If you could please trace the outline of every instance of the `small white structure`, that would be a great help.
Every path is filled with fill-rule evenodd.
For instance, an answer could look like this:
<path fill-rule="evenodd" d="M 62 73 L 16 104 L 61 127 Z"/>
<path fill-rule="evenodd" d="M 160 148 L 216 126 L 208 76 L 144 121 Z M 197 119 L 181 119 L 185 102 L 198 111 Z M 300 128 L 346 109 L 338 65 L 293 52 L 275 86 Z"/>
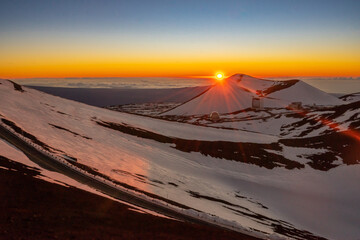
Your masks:
<path fill-rule="evenodd" d="M 216 122 L 220 120 L 220 116 L 218 112 L 214 111 L 212 112 L 211 112 L 210 116 L 209 116 L 211 121 Z"/>
<path fill-rule="evenodd" d="M 293 102 L 287 106 L 289 107 L 287 108 L 291 109 L 298 110 L 302 109 L 302 102 Z"/>
<path fill-rule="evenodd" d="M 259 97 L 253 97 L 252 100 L 252 108 L 256 110 L 260 110 L 263 109 L 263 98 Z"/>

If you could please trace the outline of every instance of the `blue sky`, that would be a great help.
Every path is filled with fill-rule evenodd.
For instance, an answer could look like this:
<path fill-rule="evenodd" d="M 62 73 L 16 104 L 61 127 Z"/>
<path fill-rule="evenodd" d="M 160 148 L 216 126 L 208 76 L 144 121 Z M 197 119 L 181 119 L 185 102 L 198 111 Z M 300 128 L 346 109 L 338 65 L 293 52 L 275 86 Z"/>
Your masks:
<path fill-rule="evenodd" d="M 67 30 L 85 30 L 95 29 L 124 30 L 131 29 L 144 30 L 148 29 L 169 31 L 196 30 L 217 28 L 213 31 L 230 32 L 243 27 L 249 29 L 253 27 L 264 30 L 269 27 L 280 30 L 290 28 L 314 28 L 318 27 L 335 29 L 339 27 L 351 30 L 359 30 L 360 24 L 360 1 L 318 0 L 309 1 L 289 0 L 278 0 L 272 1 L 268 0 L 226 1 L 185 1 L 104 1 L 84 0 L 70 1 L 66 0 L 58 1 L 50 0 L 44 1 L 34 0 L 30 1 L 2 0 L 0 11 L 0 31 L 32 29 L 49 30 L 56 28 Z"/>

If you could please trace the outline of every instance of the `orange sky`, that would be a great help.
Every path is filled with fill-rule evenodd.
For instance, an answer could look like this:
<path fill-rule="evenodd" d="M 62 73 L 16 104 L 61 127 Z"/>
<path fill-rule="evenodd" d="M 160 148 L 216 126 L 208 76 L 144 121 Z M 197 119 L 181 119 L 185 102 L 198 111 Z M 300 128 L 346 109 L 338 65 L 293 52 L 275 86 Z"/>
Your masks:
<path fill-rule="evenodd" d="M 208 76 L 220 71 L 228 75 L 236 73 L 242 73 L 254 76 L 263 77 L 308 76 L 360 76 L 360 47 L 351 41 L 346 47 L 335 49 L 336 42 L 332 42 L 323 44 L 314 42 L 312 44 L 304 43 L 296 46 L 275 42 L 268 45 L 257 45 L 247 41 L 241 46 L 232 41 L 224 46 L 213 46 L 213 42 L 204 43 L 204 46 L 183 45 L 179 44 L 170 48 L 166 45 L 155 47 L 151 44 L 135 44 L 131 41 L 126 43 L 109 43 L 103 40 L 100 47 L 92 41 L 86 42 L 72 42 L 49 39 L 45 41 L 39 38 L 35 38 L 28 41 L 23 40 L 9 41 L 6 47 L 0 45 L 1 56 L 0 61 L 0 78 L 75 77 L 173 77 L 196 76 Z"/>
<path fill-rule="evenodd" d="M 55 77 L 59 78 L 62 77 L 169 77 L 210 76 L 220 71 L 227 75 L 238 73 L 243 73 L 255 76 L 264 77 L 308 76 L 342 76 L 351 77 L 360 76 L 360 63 L 353 61 L 319 61 L 315 62 L 297 61 L 254 61 L 222 62 L 193 62 L 183 63 L 167 61 L 129 63 L 119 62 L 60 62 L 56 61 L 52 62 L 39 62 L 19 63 L 4 67 L 0 66 L 0 78 L 39 78 L 44 77 L 48 78 Z"/>

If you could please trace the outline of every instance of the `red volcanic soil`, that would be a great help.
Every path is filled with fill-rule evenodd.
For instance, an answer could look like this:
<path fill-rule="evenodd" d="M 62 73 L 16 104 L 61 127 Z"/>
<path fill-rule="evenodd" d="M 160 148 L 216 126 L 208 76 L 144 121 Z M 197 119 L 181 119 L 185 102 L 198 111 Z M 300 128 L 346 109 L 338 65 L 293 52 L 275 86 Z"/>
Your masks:
<path fill-rule="evenodd" d="M 1 157 L 0 162 L 0 239 L 256 239 L 235 232 L 213 227 L 182 222 L 131 211 L 128 206 L 104 197 L 71 187 L 66 187 L 48 182 L 34 177 L 40 174 L 37 170 Z"/>

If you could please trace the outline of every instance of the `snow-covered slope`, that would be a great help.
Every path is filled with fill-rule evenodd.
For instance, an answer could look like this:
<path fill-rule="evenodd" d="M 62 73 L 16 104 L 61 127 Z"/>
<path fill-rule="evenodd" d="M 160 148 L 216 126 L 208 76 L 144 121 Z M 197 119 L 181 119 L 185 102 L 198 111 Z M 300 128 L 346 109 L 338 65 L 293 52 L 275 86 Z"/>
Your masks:
<path fill-rule="evenodd" d="M 360 195 L 357 184 L 360 180 L 360 156 L 358 148 L 358 125 L 344 125 L 343 129 L 319 136 L 292 139 L 254 132 L 206 127 L 111 111 L 94 107 L 42 93 L 4 80 L 0 80 L 0 120 L 45 150 L 64 159 L 77 166 L 86 166 L 93 172 L 105 175 L 111 179 L 128 185 L 140 192 L 152 194 L 218 217 L 217 221 L 230 221 L 236 227 L 261 234 L 265 237 L 275 234 L 300 239 L 314 239 L 316 235 L 334 239 L 356 239 L 360 234 L 358 225 L 360 221 L 359 208 Z M 349 110 L 354 118 L 358 118 L 358 108 L 354 107 Z M 340 121 L 342 116 L 334 116 Z M 5 151 L 0 148 L 0 156 Z"/>
<path fill-rule="evenodd" d="M 234 112 L 252 107 L 252 101 L 253 97 L 263 97 L 263 102 L 265 108 L 282 108 L 287 106 L 293 102 L 300 102 L 304 105 L 338 105 L 344 102 L 331 95 L 309 85 L 299 80 L 277 81 L 259 79 L 243 74 L 236 74 L 216 84 L 198 96 L 171 110 L 165 112 L 161 115 L 191 115 L 208 114 L 215 110 L 221 114 Z"/>
<path fill-rule="evenodd" d="M 343 104 L 329 107 L 311 107 L 297 110 L 285 108 L 279 108 L 258 110 L 248 109 L 228 114 L 222 114 L 220 119 L 214 122 L 208 115 L 184 116 L 159 116 L 163 119 L 169 119 L 175 121 L 192 124 L 198 126 L 204 126 L 224 129 L 241 130 L 276 136 L 280 138 L 286 138 L 311 137 L 327 135 L 327 134 L 357 128 L 360 124 L 360 99 L 357 101 L 348 101 Z"/>
<path fill-rule="evenodd" d="M 107 196 L 95 190 L 84 184 L 80 183 L 75 180 L 56 172 L 48 170 L 33 162 L 21 151 L 1 138 L 0 139 L 0 156 L 6 158 L 10 162 L 15 162 L 23 164 L 27 167 L 40 173 L 36 177 L 52 183 L 59 184 L 65 186 L 70 186 L 82 189 L 103 196 Z"/>

